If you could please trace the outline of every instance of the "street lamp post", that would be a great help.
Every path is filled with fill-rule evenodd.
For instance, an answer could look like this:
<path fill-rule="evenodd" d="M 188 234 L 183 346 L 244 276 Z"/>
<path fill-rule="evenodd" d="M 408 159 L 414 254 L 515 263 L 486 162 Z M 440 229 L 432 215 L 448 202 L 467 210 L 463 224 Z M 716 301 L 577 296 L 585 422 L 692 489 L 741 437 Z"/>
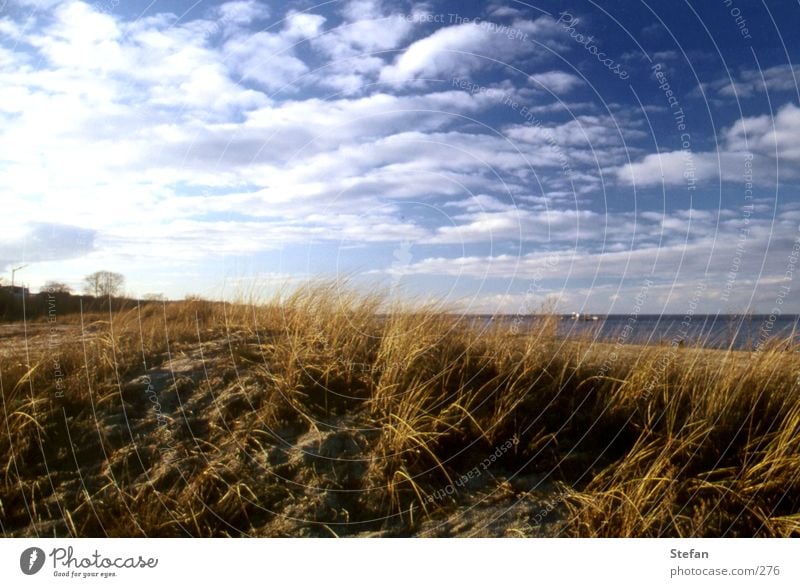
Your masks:
<path fill-rule="evenodd" d="M 16 272 L 28 266 L 28 264 L 24 264 L 12 269 L 12 277 L 11 286 L 14 287 L 15 283 L 15 276 Z"/>

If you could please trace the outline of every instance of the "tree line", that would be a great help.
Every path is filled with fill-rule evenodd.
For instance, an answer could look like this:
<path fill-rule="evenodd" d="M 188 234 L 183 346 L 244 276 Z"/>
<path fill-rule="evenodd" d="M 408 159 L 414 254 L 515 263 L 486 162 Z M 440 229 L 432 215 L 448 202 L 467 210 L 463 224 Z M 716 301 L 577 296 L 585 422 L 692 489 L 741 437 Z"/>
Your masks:
<path fill-rule="evenodd" d="M 122 274 L 104 270 L 88 274 L 83 281 L 83 295 L 73 295 L 73 290 L 65 283 L 53 280 L 46 282 L 37 294 L 28 294 L 23 298 L 20 288 L 14 288 L 0 285 L 0 320 L 9 321 L 47 317 L 53 313 L 62 314 L 103 311 L 122 309 L 133 302 L 124 296 L 125 278 Z M 157 296 L 148 296 L 153 300 Z"/>

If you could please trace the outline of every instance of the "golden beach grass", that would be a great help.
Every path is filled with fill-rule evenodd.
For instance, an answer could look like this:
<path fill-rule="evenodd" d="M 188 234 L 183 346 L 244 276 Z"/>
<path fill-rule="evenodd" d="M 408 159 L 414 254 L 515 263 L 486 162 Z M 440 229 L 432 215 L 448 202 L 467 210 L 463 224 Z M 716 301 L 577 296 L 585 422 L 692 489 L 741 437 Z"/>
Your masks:
<path fill-rule="evenodd" d="M 0 438 L 0 520 L 5 536 L 270 536 L 417 535 L 467 502 L 478 509 L 496 495 L 528 508 L 528 523 L 519 534 L 562 536 L 795 536 L 800 534 L 800 364 L 797 347 L 775 343 L 757 353 L 657 346 L 614 347 L 585 340 L 562 341 L 554 336 L 556 316 L 544 316 L 518 335 L 502 324 L 487 327 L 437 309 L 390 309 L 380 295 L 361 295 L 336 283 L 312 284 L 264 303 L 216 303 L 200 300 L 140 305 L 106 315 L 60 316 L 58 337 L 39 335 L 49 324 L 30 324 L 28 339 L 5 337 L 0 358 L 3 428 Z M 540 493 L 519 488 L 519 479 L 539 479 Z M 482 534 L 474 526 L 463 534 Z"/>

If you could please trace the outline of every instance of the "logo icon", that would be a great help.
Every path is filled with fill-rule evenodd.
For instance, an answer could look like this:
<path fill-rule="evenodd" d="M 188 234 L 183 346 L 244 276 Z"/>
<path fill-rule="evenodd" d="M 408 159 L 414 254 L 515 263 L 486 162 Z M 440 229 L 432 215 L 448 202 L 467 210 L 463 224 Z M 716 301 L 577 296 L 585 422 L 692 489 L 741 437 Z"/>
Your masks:
<path fill-rule="evenodd" d="M 396 290 L 399 286 L 402 277 L 410 273 L 410 268 L 413 257 L 411 250 L 413 245 L 412 241 L 406 239 L 397 247 L 393 250 L 393 259 L 390 270 L 391 278 L 391 290 Z"/>
<path fill-rule="evenodd" d="M 20 567 L 23 573 L 27 575 L 33 575 L 39 572 L 42 568 L 45 562 L 45 554 L 43 550 L 37 547 L 30 547 L 23 551 L 20 557 Z"/>

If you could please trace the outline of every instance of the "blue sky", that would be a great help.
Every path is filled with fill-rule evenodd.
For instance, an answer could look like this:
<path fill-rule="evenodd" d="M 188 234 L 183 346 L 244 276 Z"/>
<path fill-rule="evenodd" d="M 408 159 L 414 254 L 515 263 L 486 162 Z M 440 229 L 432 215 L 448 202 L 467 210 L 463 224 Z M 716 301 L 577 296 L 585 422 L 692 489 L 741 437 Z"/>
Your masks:
<path fill-rule="evenodd" d="M 7 283 L 13 265 L 29 263 L 17 277 L 35 289 L 53 278 L 80 289 L 82 276 L 102 268 L 125 273 L 130 294 L 229 296 L 254 287 L 264 291 L 316 277 L 345 277 L 361 288 L 383 287 L 390 297 L 443 300 L 450 308 L 468 312 L 529 313 L 541 307 L 602 313 L 769 312 L 800 312 L 800 270 L 796 256 L 800 235 L 800 37 L 796 33 L 800 7 L 794 3 L 728 2 L 408 2 L 391 1 L 274 2 L 0 0 L 0 267 Z"/>

